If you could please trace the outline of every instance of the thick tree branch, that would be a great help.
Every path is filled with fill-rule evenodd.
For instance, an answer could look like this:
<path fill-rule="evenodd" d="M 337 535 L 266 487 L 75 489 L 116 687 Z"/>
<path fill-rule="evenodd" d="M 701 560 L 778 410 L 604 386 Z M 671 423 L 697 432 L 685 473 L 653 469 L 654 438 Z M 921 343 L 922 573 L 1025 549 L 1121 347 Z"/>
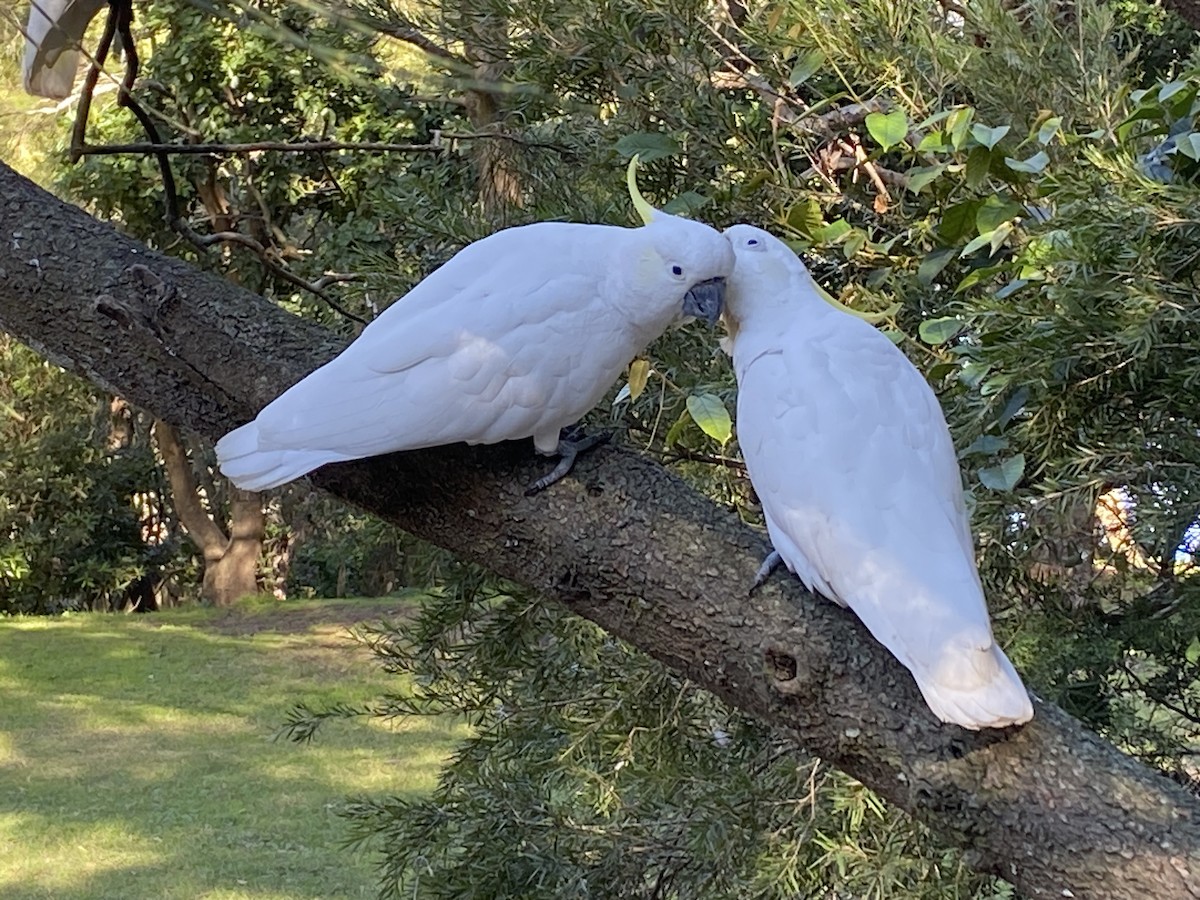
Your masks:
<path fill-rule="evenodd" d="M 545 469 L 526 443 L 483 448 L 447 447 L 328 467 L 313 476 L 315 484 L 565 605 L 646 651 L 736 706 L 797 735 L 806 747 L 931 824 L 945 838 L 967 849 L 975 867 L 1007 877 L 1028 897 L 1200 898 L 1200 800 L 1126 756 L 1053 707 L 1039 702 L 1033 723 L 1015 732 L 972 734 L 934 722 L 907 672 L 873 640 L 851 614 L 805 593 L 795 581 L 777 577 L 751 599 L 745 590 L 767 545 L 765 538 L 649 460 L 620 448 L 605 448 L 579 463 L 572 478 L 530 499 L 522 487 Z M 243 420 L 338 348 L 329 334 L 234 286 L 155 253 L 54 199 L 0 164 L 0 326 L 45 354 L 155 414 L 212 439 Z"/>

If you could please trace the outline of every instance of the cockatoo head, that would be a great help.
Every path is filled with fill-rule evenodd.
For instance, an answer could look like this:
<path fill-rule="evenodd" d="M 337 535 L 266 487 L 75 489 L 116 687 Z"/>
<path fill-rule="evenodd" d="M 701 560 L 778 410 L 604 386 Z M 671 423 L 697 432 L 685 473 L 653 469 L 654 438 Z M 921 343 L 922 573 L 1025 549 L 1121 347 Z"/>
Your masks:
<path fill-rule="evenodd" d="M 813 277 L 799 256 L 785 243 L 764 230 L 745 224 L 738 224 L 727 228 L 723 234 L 730 244 L 736 260 L 734 271 L 730 280 L 724 321 L 729 334 L 735 334 L 739 325 L 762 308 L 807 302 L 819 299 L 835 309 L 874 324 L 895 314 L 900 307 L 894 306 L 881 313 L 864 313 L 846 306 L 826 291 Z"/>
<path fill-rule="evenodd" d="M 633 265 L 625 269 L 623 290 L 630 295 L 625 299 L 629 304 L 670 319 L 685 316 L 701 318 L 714 326 L 724 310 L 726 284 L 734 266 L 734 256 L 727 240 L 711 226 L 664 213 L 651 207 L 639 193 L 636 183 L 636 155 L 629 165 L 627 180 L 632 200 L 646 226 L 628 232 L 632 243 Z"/>
<path fill-rule="evenodd" d="M 730 245 L 735 258 L 735 267 L 729 282 L 729 291 L 724 318 L 727 330 L 732 334 L 736 333 L 738 325 L 754 314 L 760 307 L 777 306 L 783 303 L 794 302 L 798 293 L 811 296 L 820 289 L 797 254 L 779 239 L 761 229 L 745 224 L 737 224 L 726 229 L 723 235 Z"/>

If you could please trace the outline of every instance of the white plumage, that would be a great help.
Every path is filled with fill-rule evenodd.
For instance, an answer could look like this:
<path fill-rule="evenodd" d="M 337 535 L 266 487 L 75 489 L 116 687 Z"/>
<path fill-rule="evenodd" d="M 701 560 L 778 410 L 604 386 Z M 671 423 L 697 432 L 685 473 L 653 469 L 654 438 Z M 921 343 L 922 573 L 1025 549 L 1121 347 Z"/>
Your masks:
<path fill-rule="evenodd" d="M 955 449 L 936 396 L 918 371 L 888 339 L 866 323 L 825 303 L 805 266 L 786 245 L 760 229 L 738 224 L 725 232 L 737 256 L 725 312 L 738 384 L 737 433 L 751 479 L 762 504 L 771 540 L 783 561 L 808 587 L 853 610 L 873 635 L 911 671 L 929 707 L 940 720 L 975 729 L 1024 723 L 1033 716 L 1029 697 L 1012 665 L 994 641 L 978 574 Z"/>
<path fill-rule="evenodd" d="M 80 46 L 89 25 L 98 12 L 107 6 L 107 0 L 32 0 L 31 12 L 26 30 L 26 43 L 23 64 L 23 81 L 25 90 L 31 94 L 57 99 L 68 97 L 73 89 L 80 58 Z"/>
<path fill-rule="evenodd" d="M 706 225 L 655 212 L 648 226 L 633 228 L 544 222 L 500 231 L 465 248 L 379 316 L 340 356 L 302 380 L 264 408 L 254 421 L 226 435 L 216 446 L 222 471 L 240 487 L 257 491 L 290 481 L 325 463 L 464 441 L 475 444 L 533 437 L 537 451 L 549 455 L 559 451 L 559 433 L 593 408 L 635 355 L 686 313 L 716 320 L 733 256 L 725 237 Z"/>

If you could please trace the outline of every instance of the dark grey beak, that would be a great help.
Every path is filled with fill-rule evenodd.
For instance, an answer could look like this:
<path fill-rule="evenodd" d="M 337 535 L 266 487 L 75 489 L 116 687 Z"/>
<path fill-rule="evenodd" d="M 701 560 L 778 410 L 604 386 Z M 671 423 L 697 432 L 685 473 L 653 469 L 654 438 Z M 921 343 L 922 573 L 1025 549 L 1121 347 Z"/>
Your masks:
<path fill-rule="evenodd" d="M 711 326 L 715 326 L 723 311 L 726 283 L 726 278 L 718 277 L 694 284 L 685 295 L 682 308 L 685 315 L 703 319 Z"/>

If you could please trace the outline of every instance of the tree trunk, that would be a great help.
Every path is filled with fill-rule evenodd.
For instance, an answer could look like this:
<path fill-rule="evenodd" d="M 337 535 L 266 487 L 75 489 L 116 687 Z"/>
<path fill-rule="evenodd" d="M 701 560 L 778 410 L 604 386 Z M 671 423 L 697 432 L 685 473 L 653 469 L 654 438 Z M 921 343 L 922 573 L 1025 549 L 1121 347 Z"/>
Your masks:
<path fill-rule="evenodd" d="M 1038 702 L 1032 724 L 1009 732 L 971 733 L 935 722 L 906 670 L 870 636 L 852 614 L 805 592 L 795 579 L 776 578 L 751 599 L 745 591 L 767 547 L 767 539 L 654 463 L 624 448 L 603 448 L 579 462 L 572 477 L 532 498 L 522 488 L 546 469 L 527 441 L 488 447 L 451 446 L 329 466 L 312 476 L 318 486 L 563 604 L 645 651 L 735 706 L 796 735 L 806 748 L 857 778 L 967 850 L 972 865 L 1010 880 L 1026 897 L 1200 898 L 1200 800 L 1112 747 L 1050 704 Z M 250 418 L 260 407 L 334 353 L 338 345 L 326 332 L 219 278 L 158 254 L 50 196 L 0 164 L 0 326 L 44 354 L 145 409 L 212 439 Z"/>
<path fill-rule="evenodd" d="M 225 534 L 205 508 L 183 443 L 174 427 L 161 420 L 155 423 L 154 433 L 169 481 L 179 521 L 203 554 L 204 568 L 201 595 L 204 600 L 217 606 L 230 606 L 243 597 L 257 593 L 257 565 L 265 533 L 265 520 L 260 495 L 235 489 L 231 493 L 229 535 Z"/>

